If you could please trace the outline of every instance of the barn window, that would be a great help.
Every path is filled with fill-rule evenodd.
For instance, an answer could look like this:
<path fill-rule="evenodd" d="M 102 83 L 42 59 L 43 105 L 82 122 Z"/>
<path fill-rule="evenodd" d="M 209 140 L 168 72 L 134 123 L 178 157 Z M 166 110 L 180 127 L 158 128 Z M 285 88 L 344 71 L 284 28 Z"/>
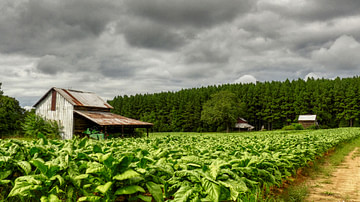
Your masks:
<path fill-rule="evenodd" d="M 56 109 L 56 91 L 52 91 L 52 98 L 51 107 L 51 111 L 55 111 Z"/>

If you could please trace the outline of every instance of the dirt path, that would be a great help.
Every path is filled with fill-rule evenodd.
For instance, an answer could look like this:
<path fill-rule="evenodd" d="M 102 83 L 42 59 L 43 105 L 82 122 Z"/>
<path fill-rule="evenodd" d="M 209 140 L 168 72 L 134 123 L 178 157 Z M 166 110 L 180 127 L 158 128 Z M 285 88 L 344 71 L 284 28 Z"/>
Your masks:
<path fill-rule="evenodd" d="M 353 201 L 360 202 L 360 148 L 357 148 L 347 156 L 342 164 L 336 168 L 334 172 L 331 173 L 331 176 L 319 176 L 318 178 L 309 181 L 308 185 L 310 193 L 306 200 L 307 201 L 312 201 L 316 202 L 321 201 Z"/>

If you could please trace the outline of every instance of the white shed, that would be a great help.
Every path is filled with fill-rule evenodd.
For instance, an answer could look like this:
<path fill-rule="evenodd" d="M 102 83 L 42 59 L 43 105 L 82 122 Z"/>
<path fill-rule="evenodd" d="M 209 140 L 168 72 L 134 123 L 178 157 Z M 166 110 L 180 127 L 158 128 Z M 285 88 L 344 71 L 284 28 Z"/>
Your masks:
<path fill-rule="evenodd" d="M 305 129 L 313 125 L 317 125 L 317 116 L 315 115 L 299 115 L 298 119 L 298 123 L 302 125 Z"/>
<path fill-rule="evenodd" d="M 34 105 L 36 114 L 41 116 L 49 120 L 55 120 L 63 127 L 62 136 L 63 139 L 71 139 L 74 133 L 81 133 L 88 127 L 91 125 L 95 125 L 106 128 L 106 126 L 118 127 L 120 126 L 123 132 L 125 127 L 136 127 L 149 128 L 153 126 L 153 124 L 121 116 L 116 114 L 110 113 L 111 106 L 94 93 L 74 90 L 55 88 L 52 88 Z"/>

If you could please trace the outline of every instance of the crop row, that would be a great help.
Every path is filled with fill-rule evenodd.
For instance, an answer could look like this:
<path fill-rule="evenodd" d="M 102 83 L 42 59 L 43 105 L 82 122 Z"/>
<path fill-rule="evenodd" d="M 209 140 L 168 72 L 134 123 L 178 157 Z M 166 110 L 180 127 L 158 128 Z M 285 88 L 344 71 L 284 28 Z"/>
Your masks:
<path fill-rule="evenodd" d="M 239 134 L 195 134 L 160 135 L 148 138 L 126 139 L 117 139 L 101 141 L 85 139 L 77 139 L 64 141 L 40 139 L 31 141 L 11 140 L 0 140 L 0 200 L 47 201 L 127 201 L 131 200 L 154 201 L 172 200 L 177 201 L 193 201 L 256 200 L 264 191 L 268 191 L 270 187 L 279 185 L 290 176 L 296 173 L 297 169 L 308 165 L 308 163 L 331 148 L 343 142 L 360 137 L 359 128 L 296 132 L 270 132 Z"/>

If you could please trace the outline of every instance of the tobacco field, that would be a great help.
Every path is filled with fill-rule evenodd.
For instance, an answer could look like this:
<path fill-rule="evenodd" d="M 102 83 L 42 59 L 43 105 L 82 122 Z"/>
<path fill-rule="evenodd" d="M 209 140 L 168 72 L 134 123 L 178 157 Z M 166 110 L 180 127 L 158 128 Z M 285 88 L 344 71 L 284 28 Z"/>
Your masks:
<path fill-rule="evenodd" d="M 307 166 L 309 162 L 339 144 L 360 137 L 360 128 L 341 128 L 336 129 L 293 132 L 283 131 L 229 134 L 191 134 L 185 133 L 152 135 L 148 138 L 138 138 L 114 139 L 102 141 L 86 139 L 60 140 L 48 140 L 44 138 L 30 141 L 12 139 L 0 140 L 0 200 L 11 201 L 64 201 L 215 201 L 245 201 L 254 200 L 265 195 L 271 187 L 281 185 L 283 181 L 296 173 L 297 169 Z"/>

